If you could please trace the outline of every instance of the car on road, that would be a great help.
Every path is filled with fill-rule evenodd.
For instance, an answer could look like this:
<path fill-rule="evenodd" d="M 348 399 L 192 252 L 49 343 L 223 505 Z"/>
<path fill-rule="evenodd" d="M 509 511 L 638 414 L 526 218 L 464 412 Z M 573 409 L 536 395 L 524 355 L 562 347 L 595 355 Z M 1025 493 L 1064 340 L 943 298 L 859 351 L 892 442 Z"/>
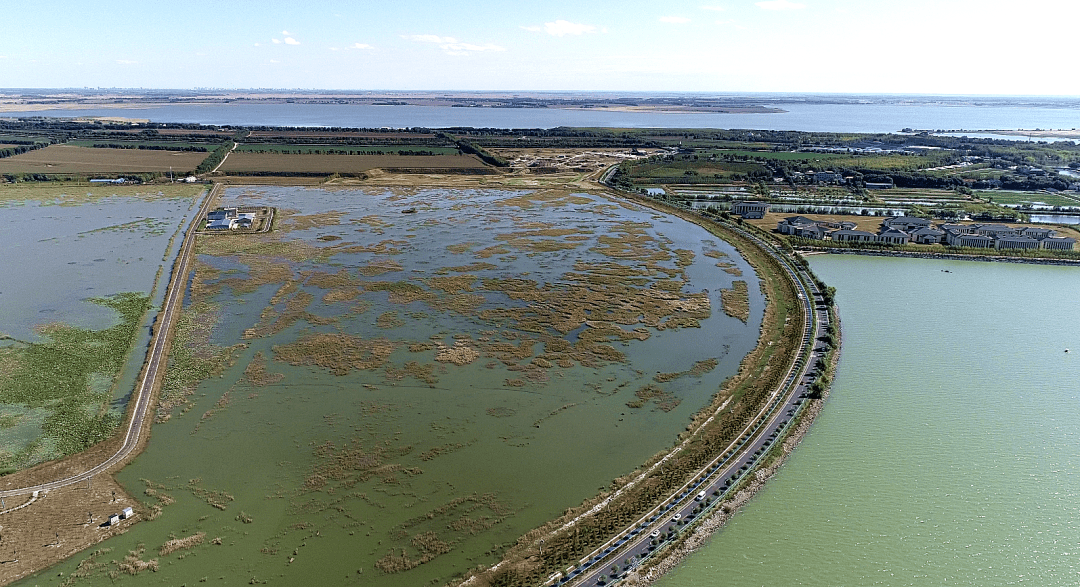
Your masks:
<path fill-rule="evenodd" d="M 672 521 L 678 522 L 682 517 L 680 513 L 676 513 L 672 518 Z"/>
<path fill-rule="evenodd" d="M 658 529 L 650 533 L 650 537 L 654 539 L 659 538 L 660 534 L 660 530 Z"/>

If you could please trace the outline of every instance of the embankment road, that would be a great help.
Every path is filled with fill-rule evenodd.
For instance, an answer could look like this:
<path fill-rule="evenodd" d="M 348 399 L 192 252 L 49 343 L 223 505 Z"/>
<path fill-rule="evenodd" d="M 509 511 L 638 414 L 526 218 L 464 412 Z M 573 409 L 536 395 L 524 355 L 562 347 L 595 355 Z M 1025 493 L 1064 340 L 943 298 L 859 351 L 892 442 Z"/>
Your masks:
<path fill-rule="evenodd" d="M 195 242 L 198 223 L 205 217 L 209 205 L 220 194 L 221 184 L 215 184 L 205 198 L 197 214 L 189 226 L 175 260 L 161 310 L 155 320 L 142 375 L 137 384 L 134 396 L 134 407 L 128 420 L 123 443 L 115 453 L 102 462 L 82 472 L 38 485 L 0 491 L 0 498 L 32 494 L 86 481 L 94 476 L 112 469 L 126 460 L 139 445 L 153 397 L 159 385 L 165 364 L 165 358 L 173 326 L 180 311 Z"/>
<path fill-rule="evenodd" d="M 744 478 L 752 473 L 758 460 L 778 438 L 782 437 L 805 402 L 814 379 L 810 369 L 830 350 L 817 341 L 828 325 L 830 317 L 821 292 L 812 276 L 788 255 L 763 239 L 737 226 L 727 227 L 754 243 L 778 262 L 794 285 L 804 316 L 801 344 L 782 383 L 772 393 L 765 405 L 731 445 L 658 506 L 572 567 L 549 578 L 544 585 L 568 585 L 589 587 L 614 584 L 692 527 L 695 518 L 705 518 Z"/>

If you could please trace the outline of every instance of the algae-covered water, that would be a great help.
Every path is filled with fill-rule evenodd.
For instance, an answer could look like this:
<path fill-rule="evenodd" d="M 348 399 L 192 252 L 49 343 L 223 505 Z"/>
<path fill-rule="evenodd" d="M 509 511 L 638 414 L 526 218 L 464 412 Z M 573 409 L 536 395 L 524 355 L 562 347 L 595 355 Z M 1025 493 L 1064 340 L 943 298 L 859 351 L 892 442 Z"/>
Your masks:
<path fill-rule="evenodd" d="M 1075 310 L 1077 268 L 1035 265 L 824 255 L 811 258 L 812 269 L 836 291 L 843 329 L 843 349 L 831 394 L 820 418 L 774 479 L 713 539 L 657 584 L 663 587 L 788 585 L 793 586 L 1076 585 L 1080 571 L 1080 467 L 1080 360 L 1080 318 Z"/>
<path fill-rule="evenodd" d="M 112 550 L 96 557 L 78 556 L 26 584 L 118 582 L 136 584 L 239 583 L 405 585 L 441 584 L 475 567 L 488 567 L 522 534 L 580 503 L 671 444 L 756 342 L 765 303 L 754 272 L 732 247 L 695 225 L 597 195 L 556 192 L 434 189 L 404 192 L 261 187 L 227 189 L 223 203 L 277 207 L 275 231 L 266 235 L 200 235 L 197 268 L 190 280 L 170 374 L 149 447 L 117 477 L 144 504 L 143 515 L 155 518 L 100 546 Z M 141 545 L 143 560 L 158 559 L 158 572 L 125 573 L 113 562 Z M 747 283 L 747 321 L 737 307 L 722 310 L 721 291 Z M 190 537 L 185 549 L 162 548 L 168 541 Z M 185 391 L 183 384 L 208 373 L 212 376 Z"/>
<path fill-rule="evenodd" d="M 33 186 L 7 186 L 0 194 L 0 333 L 0 470 L 16 470 L 78 451 L 111 435 L 121 417 L 141 363 L 154 313 L 145 309 L 159 307 L 164 287 L 156 287 L 162 274 L 166 280 L 182 236 L 181 229 L 192 213 L 202 186 L 126 187 L 110 188 L 46 184 Z"/>

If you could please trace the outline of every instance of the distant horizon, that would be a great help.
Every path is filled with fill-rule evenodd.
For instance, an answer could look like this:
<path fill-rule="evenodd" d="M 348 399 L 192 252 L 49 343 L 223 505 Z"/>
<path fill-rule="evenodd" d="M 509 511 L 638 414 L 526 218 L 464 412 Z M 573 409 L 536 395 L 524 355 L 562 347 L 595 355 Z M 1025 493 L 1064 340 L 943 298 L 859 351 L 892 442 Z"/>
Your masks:
<path fill-rule="evenodd" d="M 782 97 L 816 96 L 825 97 L 878 97 L 882 98 L 899 97 L 928 98 L 993 98 L 1010 99 L 1025 98 L 1080 99 L 1080 94 L 989 94 L 967 93 L 823 91 L 742 91 L 728 90 L 720 91 L 698 90 L 585 90 L 563 89 L 489 89 L 485 90 L 372 88 L 365 89 L 333 88 L 265 87 L 132 87 L 110 86 L 57 86 L 53 87 L 0 87 L 0 94 L 24 92 L 94 92 L 151 93 L 277 93 L 420 94 L 500 95 L 513 94 L 640 96 L 655 96 Z"/>

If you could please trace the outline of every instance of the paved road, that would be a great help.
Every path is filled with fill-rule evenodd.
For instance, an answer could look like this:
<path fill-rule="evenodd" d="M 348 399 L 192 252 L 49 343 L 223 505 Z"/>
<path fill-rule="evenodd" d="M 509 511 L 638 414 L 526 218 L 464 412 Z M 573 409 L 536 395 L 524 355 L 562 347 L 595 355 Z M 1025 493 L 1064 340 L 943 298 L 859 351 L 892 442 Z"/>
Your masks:
<path fill-rule="evenodd" d="M 195 227 L 204 218 L 210 203 L 217 195 L 221 188 L 220 184 L 215 184 L 186 233 L 174 265 L 175 271 L 171 274 L 162 309 L 155 321 L 145 369 L 136 389 L 135 406 L 129 421 L 123 444 L 117 452 L 103 462 L 83 472 L 61 479 L 28 487 L 0 491 L 0 498 L 31 494 L 35 492 L 46 491 L 81 482 L 108 470 L 128 457 L 138 444 L 143 426 L 158 379 L 159 370 L 164 367 L 165 350 L 170 330 L 180 310 L 195 239 Z"/>
<path fill-rule="evenodd" d="M 611 585 L 689 527 L 694 520 L 709 513 L 741 478 L 751 473 L 758 459 L 784 431 L 803 405 L 814 377 L 807 374 L 828 349 L 816 341 L 828 324 L 829 316 L 820 292 L 811 276 L 769 243 L 742 229 L 731 228 L 754 242 L 778 261 L 792 279 L 805 315 L 802 344 L 782 384 L 776 388 L 767 404 L 732 445 L 659 506 L 588 556 L 566 576 L 550 578 L 544 585 L 572 585 L 576 586 Z"/>

